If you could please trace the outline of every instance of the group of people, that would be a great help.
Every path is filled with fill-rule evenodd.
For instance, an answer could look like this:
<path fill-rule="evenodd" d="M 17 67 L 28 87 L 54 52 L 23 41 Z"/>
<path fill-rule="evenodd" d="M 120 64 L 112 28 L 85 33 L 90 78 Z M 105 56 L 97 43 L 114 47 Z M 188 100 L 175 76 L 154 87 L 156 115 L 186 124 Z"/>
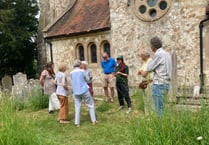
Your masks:
<path fill-rule="evenodd" d="M 170 87 L 170 83 L 172 75 L 172 62 L 170 54 L 162 48 L 162 42 L 160 38 L 156 36 L 150 39 L 151 50 L 155 53 L 152 59 L 149 50 L 142 50 L 139 55 L 142 59 L 143 63 L 137 74 L 142 76 L 142 81 L 146 83 L 146 88 L 143 88 L 143 97 L 144 103 L 145 109 L 144 107 L 145 116 L 148 116 L 152 111 L 153 105 L 155 111 L 160 118 L 163 114 L 164 102 L 165 97 L 168 93 Z M 114 100 L 114 86 L 116 86 L 118 96 L 119 104 L 120 105 L 119 110 L 124 108 L 124 98 L 127 104 L 128 108 L 127 113 L 131 112 L 131 100 L 129 94 L 128 80 L 129 70 L 128 66 L 125 64 L 123 56 L 119 55 L 117 58 L 117 64 L 114 59 L 109 57 L 107 53 L 103 53 L 102 58 L 101 67 L 102 65 L 104 75 L 103 80 L 103 84 L 105 96 L 105 100 L 109 101 L 108 86 L 109 84 L 111 95 L 111 102 L 115 101 Z M 116 78 L 116 83 L 115 81 Z"/>
<path fill-rule="evenodd" d="M 40 80 L 41 85 L 43 86 L 43 90 L 44 94 L 49 95 L 49 112 L 50 114 L 54 112 L 54 110 L 59 110 L 58 122 L 63 124 L 68 123 L 69 123 L 68 118 L 68 101 L 69 91 L 67 77 L 65 73 L 67 69 L 67 64 L 61 62 L 58 66 L 58 72 L 55 74 L 53 70 L 54 69 L 54 65 L 52 62 L 48 62 L 46 66 L 45 70 L 41 73 Z M 72 86 L 72 90 L 74 99 L 75 107 L 75 125 L 80 128 L 80 114 L 82 102 L 82 97 L 85 101 L 85 103 L 88 108 L 89 111 L 92 124 L 95 125 L 97 122 L 95 113 L 93 96 L 92 81 L 92 76 L 90 71 L 86 68 L 87 62 L 82 62 L 79 60 L 75 60 L 74 65 L 74 69 L 70 72 L 69 76 L 71 80 Z M 54 96 L 54 93 L 56 97 L 51 97 Z"/>
<path fill-rule="evenodd" d="M 152 107 L 151 102 L 153 102 L 154 109 L 160 118 L 163 114 L 163 104 L 165 95 L 167 94 L 170 86 L 172 67 L 171 57 L 169 53 L 162 48 L 162 41 L 158 37 L 154 37 L 150 39 L 151 49 L 154 53 L 154 55 L 152 59 L 148 50 L 143 50 L 140 54 L 141 59 L 142 57 L 143 64 L 139 70 L 138 74 L 142 76 L 142 80 L 147 82 L 148 87 L 143 90 L 143 96 L 145 107 L 145 116 L 149 114 Z M 129 67 L 125 64 L 123 55 L 119 55 L 116 60 L 110 57 L 107 52 L 103 52 L 102 57 L 101 66 L 103 70 L 103 83 L 102 81 L 105 97 L 104 101 L 109 102 L 109 101 L 114 102 L 115 91 L 115 87 L 116 87 L 119 104 L 119 110 L 124 109 L 126 101 L 128 109 L 126 113 L 131 113 L 131 99 L 129 95 L 128 77 L 129 73 Z M 49 95 L 49 113 L 53 113 L 55 110 L 59 110 L 59 114 L 58 121 L 61 123 L 69 123 L 68 118 L 68 97 L 69 93 L 67 77 L 65 73 L 67 65 L 63 63 L 59 64 L 57 74 L 54 73 L 54 64 L 51 62 L 46 65 L 46 69 L 41 73 L 40 80 L 41 84 L 43 87 L 44 94 Z M 71 81 L 72 86 L 72 90 L 75 106 L 75 124 L 78 128 L 80 125 L 80 114 L 82 103 L 82 99 L 84 99 L 85 103 L 88 108 L 92 124 L 95 125 L 97 122 L 95 114 L 94 101 L 93 89 L 92 82 L 92 73 L 87 67 L 88 63 L 85 61 L 75 60 L 74 65 L 74 69 L 70 72 L 69 76 Z M 110 88 L 110 98 L 109 93 L 108 88 Z"/>

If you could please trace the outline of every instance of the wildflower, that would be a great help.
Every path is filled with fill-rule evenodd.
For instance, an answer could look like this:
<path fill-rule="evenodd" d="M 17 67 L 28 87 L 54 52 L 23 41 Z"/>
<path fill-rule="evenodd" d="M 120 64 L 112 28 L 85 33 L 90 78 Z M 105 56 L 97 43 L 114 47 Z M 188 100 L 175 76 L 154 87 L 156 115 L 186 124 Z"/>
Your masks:
<path fill-rule="evenodd" d="M 198 139 L 196 140 L 200 141 L 204 138 L 201 136 L 200 136 L 196 138 Z"/>

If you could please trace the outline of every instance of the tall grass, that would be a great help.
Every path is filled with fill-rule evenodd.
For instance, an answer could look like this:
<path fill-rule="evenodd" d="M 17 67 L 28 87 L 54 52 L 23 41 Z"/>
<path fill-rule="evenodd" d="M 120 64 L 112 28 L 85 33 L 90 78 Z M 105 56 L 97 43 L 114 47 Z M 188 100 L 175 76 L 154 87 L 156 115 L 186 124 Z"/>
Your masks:
<path fill-rule="evenodd" d="M 20 111 L 21 110 L 25 109 L 29 109 L 34 111 L 46 108 L 48 107 L 49 97 L 50 96 L 44 95 L 43 95 L 41 90 L 39 87 L 33 94 L 29 95 L 28 94 L 28 98 L 24 100 L 20 97 L 18 98 L 14 98 L 14 105 L 13 105 L 15 109 Z"/>
<path fill-rule="evenodd" d="M 171 107 L 172 106 L 167 106 L 164 110 L 164 114 L 162 118 L 161 118 L 154 116 L 150 116 L 147 118 L 133 121 L 131 127 L 130 127 L 132 131 L 130 138 L 131 140 L 131 144 L 136 145 L 198 145 L 196 144 L 207 145 L 209 142 L 209 111 L 207 108 L 203 107 L 200 111 L 196 112 L 181 110 L 183 111 L 176 111 L 176 109 Z M 198 136 L 204 138 L 201 140 L 197 140 Z"/>
<path fill-rule="evenodd" d="M 14 108 L 15 103 L 13 101 L 10 97 L 6 96 L 3 96 L 0 100 L 0 125 L 0 144 L 3 145 L 42 145 L 43 143 L 42 137 L 38 136 L 38 133 L 35 128 L 37 127 L 34 124 L 32 119 L 29 118 L 31 117 L 26 116 L 18 115 L 18 113 Z"/>

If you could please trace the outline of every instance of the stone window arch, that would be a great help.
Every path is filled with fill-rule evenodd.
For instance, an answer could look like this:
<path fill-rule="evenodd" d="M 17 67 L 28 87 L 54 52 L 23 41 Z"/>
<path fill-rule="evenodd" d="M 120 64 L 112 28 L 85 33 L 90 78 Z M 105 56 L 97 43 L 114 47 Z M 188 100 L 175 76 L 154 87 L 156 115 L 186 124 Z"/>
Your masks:
<path fill-rule="evenodd" d="M 97 63 L 97 47 L 95 43 L 91 42 L 88 46 L 89 52 L 88 50 L 89 54 L 89 56 L 90 60 L 89 58 L 91 64 L 92 63 Z"/>
<path fill-rule="evenodd" d="M 159 19 L 166 14 L 171 6 L 171 4 L 173 0 L 134 0 L 134 11 L 137 17 L 142 20 L 145 21 L 155 21 Z"/>
<path fill-rule="evenodd" d="M 76 51 L 76 55 L 78 59 L 82 61 L 85 60 L 85 52 L 84 48 L 82 44 L 77 44 Z"/>
<path fill-rule="evenodd" d="M 111 53 L 110 44 L 109 42 L 105 40 L 105 42 L 104 40 L 101 44 L 101 51 L 104 52 L 108 52 L 106 53 L 110 56 L 108 57 L 111 57 Z"/>

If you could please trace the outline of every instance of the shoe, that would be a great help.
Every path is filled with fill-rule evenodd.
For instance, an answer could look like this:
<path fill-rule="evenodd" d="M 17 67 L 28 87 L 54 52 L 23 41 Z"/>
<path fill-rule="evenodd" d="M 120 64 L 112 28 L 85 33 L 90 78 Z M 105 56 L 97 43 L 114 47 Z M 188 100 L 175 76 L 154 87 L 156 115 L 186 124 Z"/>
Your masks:
<path fill-rule="evenodd" d="M 54 114 L 54 112 L 55 111 L 51 110 L 50 109 L 49 114 Z"/>
<path fill-rule="evenodd" d="M 114 99 L 111 99 L 111 103 L 114 103 Z"/>
<path fill-rule="evenodd" d="M 125 113 L 129 114 L 132 110 L 131 108 L 128 108 L 128 111 Z"/>
<path fill-rule="evenodd" d="M 108 98 L 105 98 L 105 102 L 107 103 L 108 102 Z"/>
<path fill-rule="evenodd" d="M 78 128 L 81 126 L 78 124 L 74 125 Z"/>
<path fill-rule="evenodd" d="M 60 120 L 59 123 L 64 124 L 66 124 L 70 122 L 66 120 L 65 120 Z"/>
<path fill-rule="evenodd" d="M 120 106 L 118 109 L 118 111 L 124 108 L 124 106 Z"/>
<path fill-rule="evenodd" d="M 92 125 L 96 125 L 98 122 L 99 121 L 96 121 L 92 122 Z"/>

